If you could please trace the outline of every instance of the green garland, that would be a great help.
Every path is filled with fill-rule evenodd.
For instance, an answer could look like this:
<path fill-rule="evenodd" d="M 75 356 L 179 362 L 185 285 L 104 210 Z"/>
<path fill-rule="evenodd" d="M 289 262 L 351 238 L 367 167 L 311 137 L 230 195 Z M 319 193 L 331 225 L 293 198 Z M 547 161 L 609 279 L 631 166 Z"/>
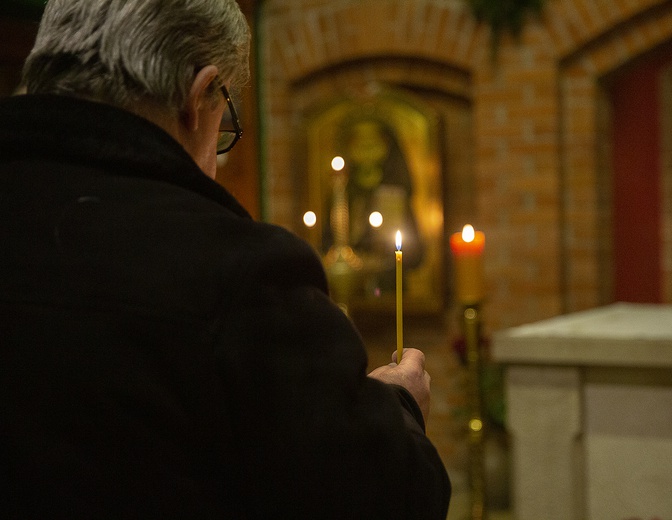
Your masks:
<path fill-rule="evenodd" d="M 488 24 L 492 31 L 492 40 L 493 50 L 496 48 L 503 33 L 507 32 L 516 38 L 518 38 L 529 15 L 540 15 L 546 0 L 467 0 L 472 12 L 477 20 Z"/>

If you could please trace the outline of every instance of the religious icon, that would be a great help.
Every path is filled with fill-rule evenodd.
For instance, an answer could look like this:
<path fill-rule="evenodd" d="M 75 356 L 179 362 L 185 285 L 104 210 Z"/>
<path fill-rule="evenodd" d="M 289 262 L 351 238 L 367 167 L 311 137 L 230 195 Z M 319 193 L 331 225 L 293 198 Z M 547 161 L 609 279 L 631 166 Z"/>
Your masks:
<path fill-rule="evenodd" d="M 407 305 L 436 310 L 440 307 L 441 240 L 443 217 L 439 163 L 433 114 L 424 112 L 399 95 L 382 93 L 371 101 L 341 100 L 312 118 L 307 125 L 309 171 L 306 180 L 310 210 L 316 212 L 320 223 L 318 232 L 309 235 L 315 246 L 324 255 L 327 272 L 338 272 L 340 284 L 346 284 L 343 272 L 348 272 L 346 297 L 356 306 L 393 306 L 395 279 L 394 234 L 399 229 L 404 237 L 404 289 Z"/>

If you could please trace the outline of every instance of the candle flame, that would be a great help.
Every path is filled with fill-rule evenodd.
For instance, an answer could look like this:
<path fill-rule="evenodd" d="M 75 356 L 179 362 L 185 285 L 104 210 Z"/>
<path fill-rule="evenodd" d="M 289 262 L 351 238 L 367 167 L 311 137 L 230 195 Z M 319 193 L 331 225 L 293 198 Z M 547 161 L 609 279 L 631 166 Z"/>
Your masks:
<path fill-rule="evenodd" d="M 369 216 L 369 222 L 372 227 L 377 228 L 381 227 L 381 226 L 383 222 L 383 217 L 381 213 L 377 211 L 373 211 Z"/>
<path fill-rule="evenodd" d="M 331 164 L 331 166 L 334 171 L 341 171 L 345 167 L 345 163 L 344 159 L 340 156 L 336 156 L 332 159 Z"/>
<path fill-rule="evenodd" d="M 395 239 L 396 247 L 397 251 L 401 250 L 402 244 L 402 236 L 400 230 L 397 230 Z"/>
<path fill-rule="evenodd" d="M 311 228 L 315 225 L 317 221 L 317 217 L 315 213 L 312 211 L 308 211 L 304 214 L 303 219 L 303 221 L 306 226 L 310 228 Z"/>
<path fill-rule="evenodd" d="M 466 242 L 471 242 L 474 240 L 475 236 L 475 232 L 473 226 L 472 226 L 468 224 L 463 227 L 462 234 L 462 239 Z"/>

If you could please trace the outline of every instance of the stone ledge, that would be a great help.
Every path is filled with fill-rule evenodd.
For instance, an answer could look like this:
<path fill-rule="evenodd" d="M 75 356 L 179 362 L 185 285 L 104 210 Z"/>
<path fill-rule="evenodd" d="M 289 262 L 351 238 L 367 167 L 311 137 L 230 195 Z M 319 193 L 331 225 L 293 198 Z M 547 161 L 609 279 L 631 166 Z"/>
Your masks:
<path fill-rule="evenodd" d="M 672 305 L 617 303 L 600 308 L 567 314 L 538 322 L 504 330 L 494 334 L 492 354 L 495 361 L 510 364 L 536 364 L 645 367 L 672 368 Z"/>

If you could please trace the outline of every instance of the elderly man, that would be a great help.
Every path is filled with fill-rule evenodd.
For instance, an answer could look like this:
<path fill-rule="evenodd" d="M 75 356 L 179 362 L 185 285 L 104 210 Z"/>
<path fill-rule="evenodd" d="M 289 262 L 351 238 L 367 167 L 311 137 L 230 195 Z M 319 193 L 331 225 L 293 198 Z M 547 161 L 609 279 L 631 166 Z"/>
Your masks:
<path fill-rule="evenodd" d="M 242 132 L 228 91 L 246 80 L 250 29 L 234 0 L 49 0 L 23 75 L 28 94 L 0 101 L 0 516 L 7 518 L 400 518 L 445 518 L 451 489 L 444 466 L 423 430 L 429 404 L 429 381 L 421 351 L 408 349 L 400 360 L 366 374 L 367 359 L 360 337 L 348 319 L 328 297 L 324 271 L 310 247 L 284 229 L 253 221 L 235 199 L 214 181 L 217 154 L 230 151 Z"/>

